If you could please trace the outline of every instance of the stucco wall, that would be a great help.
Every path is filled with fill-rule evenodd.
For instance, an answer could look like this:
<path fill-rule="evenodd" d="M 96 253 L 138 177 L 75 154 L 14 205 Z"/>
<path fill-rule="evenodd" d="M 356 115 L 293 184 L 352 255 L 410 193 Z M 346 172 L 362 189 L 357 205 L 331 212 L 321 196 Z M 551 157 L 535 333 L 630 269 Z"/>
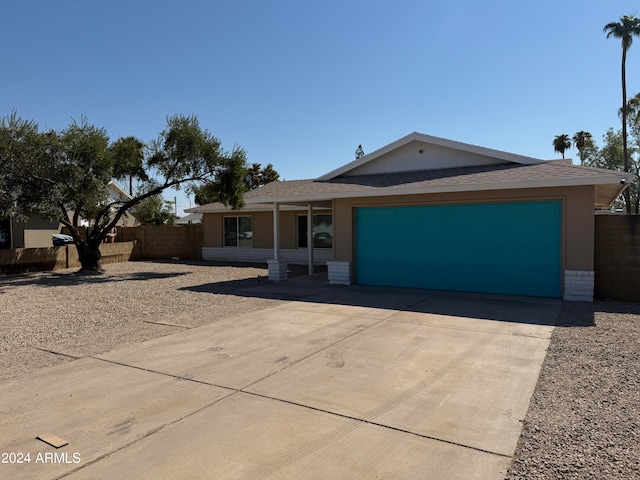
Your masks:
<path fill-rule="evenodd" d="M 403 146 L 396 148 L 385 154 L 347 172 L 345 176 L 385 173 L 391 172 L 449 168 L 476 165 L 486 165 L 507 164 L 507 161 L 497 159 L 493 157 L 432 144 L 427 144 L 417 141 L 413 141 Z"/>
<path fill-rule="evenodd" d="M 31 217 L 26 222 L 16 221 L 12 221 L 11 232 L 13 244 L 13 248 L 44 248 L 52 246 L 52 239 L 51 235 L 60 232 L 60 227 L 58 223 L 44 220 L 37 217 Z"/>
<path fill-rule="evenodd" d="M 253 248 L 264 248 L 273 249 L 273 214 L 270 210 L 260 212 L 243 212 L 205 213 L 203 216 L 203 247 L 223 248 L 223 218 L 229 216 L 251 216 L 253 219 Z M 286 210 L 280 212 L 280 249 L 297 249 L 297 215 L 307 215 L 307 210 L 298 210 L 294 211 Z M 314 214 L 331 213 L 329 210 L 314 210 Z"/>
<path fill-rule="evenodd" d="M 440 194 L 359 198 L 334 200 L 333 220 L 334 224 L 334 260 L 353 262 L 354 239 L 353 214 L 356 207 L 386 206 L 454 204 L 460 203 L 528 201 L 537 200 L 563 200 L 563 269 L 582 270 L 593 270 L 593 242 L 594 220 L 593 210 L 594 190 L 593 186 L 582 186 L 578 187 L 550 188 L 519 190 L 503 190 L 480 192 L 464 192 Z"/>

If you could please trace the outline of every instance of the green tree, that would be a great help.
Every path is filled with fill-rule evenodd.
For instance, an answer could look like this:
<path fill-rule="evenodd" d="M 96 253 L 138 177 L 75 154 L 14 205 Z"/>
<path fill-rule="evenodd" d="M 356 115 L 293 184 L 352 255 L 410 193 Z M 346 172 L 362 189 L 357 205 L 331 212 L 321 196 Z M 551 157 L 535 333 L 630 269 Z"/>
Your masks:
<path fill-rule="evenodd" d="M 584 142 L 581 148 L 579 149 L 578 154 L 582 165 L 587 166 L 592 165 L 596 162 L 600 154 L 600 150 L 593 138 L 589 136 Z"/>
<path fill-rule="evenodd" d="M 581 165 L 583 162 L 582 155 L 582 151 L 589 142 L 592 142 L 592 137 L 591 133 L 584 131 L 579 131 L 572 137 L 573 145 L 578 151 L 579 156 L 581 160 Z"/>
<path fill-rule="evenodd" d="M 558 135 L 554 138 L 552 144 L 554 148 L 554 151 L 561 154 L 564 160 L 564 156 L 565 150 L 571 148 L 571 141 L 570 137 L 566 134 Z"/>
<path fill-rule="evenodd" d="M 75 241 L 83 271 L 101 271 L 99 246 L 122 216 L 148 198 L 158 194 L 170 187 L 177 188 L 209 182 L 216 183 L 223 199 L 226 203 L 236 206 L 242 202 L 243 178 L 227 174 L 228 165 L 232 164 L 243 170 L 246 159 L 244 151 L 236 146 L 231 153 L 223 151 L 219 140 L 200 127 L 197 117 L 177 115 L 168 117 L 167 126 L 147 149 L 147 155 L 143 156 L 143 143 L 133 139 L 121 139 L 110 145 L 106 130 L 90 124 L 83 118 L 80 123 L 72 122 L 65 130 L 40 132 L 35 122 L 25 121 L 14 114 L 0 121 L 0 165 L 11 167 L 0 173 L 0 185 L 13 185 L 5 196 L 11 198 L 13 207 L 4 209 L 33 213 L 45 218 L 59 221 L 68 228 Z M 157 179 L 157 186 L 128 200 L 110 200 L 107 191 L 107 183 L 118 175 L 133 175 Z M 79 227 L 83 219 L 89 220 L 91 225 L 82 236 Z"/>
<path fill-rule="evenodd" d="M 622 49 L 621 75 L 622 85 L 622 133 L 624 164 L 624 171 L 629 173 L 630 163 L 627 138 L 627 109 L 626 78 L 626 61 L 627 53 L 635 36 L 640 36 L 640 20 L 634 16 L 630 15 L 626 15 L 621 17 L 619 22 L 611 22 L 604 26 L 603 30 L 606 34 L 606 38 L 614 38 L 621 39 Z M 631 212 L 630 193 L 628 188 L 624 194 L 627 214 Z"/>
<path fill-rule="evenodd" d="M 625 158 L 622 134 L 620 130 L 616 131 L 610 127 L 603 136 L 603 145 L 600 149 L 592 139 L 586 142 L 581 152 L 581 159 L 584 165 L 590 167 L 621 171 L 624 171 Z M 631 182 L 625 192 L 628 192 L 631 208 L 631 213 L 640 214 L 640 190 L 638 187 L 638 177 L 635 181 Z M 628 151 L 631 161 L 630 166 L 631 172 L 637 175 L 638 171 L 638 161 L 637 157 L 638 149 L 632 146 Z M 626 209 L 626 198 L 623 196 L 616 201 L 613 208 L 620 209 Z M 636 142 L 640 142 L 640 138 L 634 133 L 634 138 Z M 632 133 L 639 130 L 632 129 Z"/>
<path fill-rule="evenodd" d="M 272 164 L 267 164 L 264 168 L 258 163 L 254 163 L 248 167 L 239 165 L 228 165 L 228 175 L 242 178 L 242 190 L 241 195 L 249 191 L 278 180 L 279 176 L 278 172 L 274 169 Z M 218 185 L 214 182 L 191 188 L 195 198 L 195 203 L 198 205 L 219 202 L 225 203 L 224 198 Z"/>
<path fill-rule="evenodd" d="M 128 178 L 129 182 L 129 194 L 133 196 L 133 177 L 145 182 L 149 180 L 144 164 L 144 145 L 138 138 L 131 137 L 120 138 L 109 147 L 109 153 L 113 156 L 114 162 L 113 178 L 117 180 Z"/>
<path fill-rule="evenodd" d="M 135 213 L 136 217 L 141 224 L 147 226 L 173 226 L 177 218 L 174 212 L 173 206 L 173 202 L 168 201 L 163 199 L 162 195 L 160 193 L 147 197 L 138 204 L 135 208 Z M 151 180 L 142 186 L 137 194 L 142 195 L 149 191 L 156 189 L 159 185 L 156 180 Z"/>
<path fill-rule="evenodd" d="M 42 137 L 35 122 L 22 120 L 15 112 L 8 116 L 0 119 L 0 218 L 9 216 L 27 219 L 16 203 L 23 190 L 22 182 L 25 166 L 21 159 L 26 156 L 35 156 L 40 154 Z"/>

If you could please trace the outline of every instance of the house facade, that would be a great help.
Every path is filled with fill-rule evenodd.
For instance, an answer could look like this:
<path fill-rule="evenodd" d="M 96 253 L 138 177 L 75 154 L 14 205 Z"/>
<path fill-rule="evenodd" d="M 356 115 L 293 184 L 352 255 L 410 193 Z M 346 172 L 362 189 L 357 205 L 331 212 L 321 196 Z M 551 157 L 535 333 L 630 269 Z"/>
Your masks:
<path fill-rule="evenodd" d="M 204 213 L 205 236 L 203 258 L 214 259 L 210 248 L 237 250 L 238 256 L 233 260 L 242 261 L 247 251 L 254 249 L 270 250 L 269 266 L 271 280 L 285 280 L 287 264 L 307 257 L 309 264 L 327 261 L 330 283 L 375 285 L 563 298 L 567 300 L 592 300 L 594 280 L 594 208 L 608 208 L 633 179 L 632 174 L 575 166 L 568 161 L 546 161 L 416 133 L 412 134 L 347 164 L 317 179 L 275 182 L 248 193 L 244 210 L 237 213 L 213 212 L 214 206 L 204 206 L 191 210 Z M 319 214 L 326 215 L 331 225 L 331 249 L 322 251 L 314 246 L 301 252 L 314 236 L 322 237 L 312 218 Z M 251 224 L 241 219 L 243 212 L 251 217 Z M 305 233 L 308 238 L 304 248 L 300 239 Z M 291 250 L 297 251 L 296 260 L 291 258 Z M 299 226 L 306 221 L 306 230 Z"/>

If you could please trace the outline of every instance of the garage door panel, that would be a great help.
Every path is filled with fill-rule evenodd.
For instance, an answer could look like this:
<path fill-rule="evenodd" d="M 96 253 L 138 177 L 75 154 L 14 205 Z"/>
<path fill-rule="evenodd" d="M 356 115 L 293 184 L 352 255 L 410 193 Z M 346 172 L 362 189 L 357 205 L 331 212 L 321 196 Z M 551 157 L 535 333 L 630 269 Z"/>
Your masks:
<path fill-rule="evenodd" d="M 398 286 L 421 288 L 560 297 L 561 239 L 561 201 L 546 201 L 542 202 L 519 202 L 496 204 L 362 208 L 356 209 L 356 282 L 363 284 Z"/>

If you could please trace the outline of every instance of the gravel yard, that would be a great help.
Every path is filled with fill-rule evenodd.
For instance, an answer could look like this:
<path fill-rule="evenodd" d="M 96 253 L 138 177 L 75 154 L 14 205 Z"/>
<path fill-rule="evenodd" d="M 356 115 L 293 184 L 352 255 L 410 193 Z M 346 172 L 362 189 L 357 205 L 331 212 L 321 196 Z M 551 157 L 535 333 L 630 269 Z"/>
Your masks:
<path fill-rule="evenodd" d="M 130 262 L 105 265 L 106 274 L 100 276 L 74 275 L 71 270 L 0 277 L 0 380 L 71 360 L 203 325 L 220 319 L 277 305 L 284 300 L 244 296 L 240 290 L 266 282 L 267 269 L 261 266 L 222 266 L 202 263 Z M 640 304 L 606 301 L 590 303 L 564 303 L 530 406 L 516 453 L 506 479 L 639 479 L 640 473 Z"/>
<path fill-rule="evenodd" d="M 0 379 L 8 378 L 44 367 L 111 350 L 120 346 L 174 333 L 213 322 L 220 319 L 273 306 L 282 302 L 275 299 L 253 298 L 235 295 L 240 290 L 266 282 L 267 270 L 261 266 L 219 266 L 211 264 L 156 262 L 128 262 L 105 265 L 105 275 L 76 275 L 72 269 L 0 277 Z"/>
<path fill-rule="evenodd" d="M 512 480 L 552 479 L 557 480 L 611 479 L 620 480 L 640 479 L 640 304 L 609 301 L 597 301 L 592 304 L 564 302 L 558 325 L 554 331 L 544 364 L 524 424 L 524 428 L 507 479 Z"/>

